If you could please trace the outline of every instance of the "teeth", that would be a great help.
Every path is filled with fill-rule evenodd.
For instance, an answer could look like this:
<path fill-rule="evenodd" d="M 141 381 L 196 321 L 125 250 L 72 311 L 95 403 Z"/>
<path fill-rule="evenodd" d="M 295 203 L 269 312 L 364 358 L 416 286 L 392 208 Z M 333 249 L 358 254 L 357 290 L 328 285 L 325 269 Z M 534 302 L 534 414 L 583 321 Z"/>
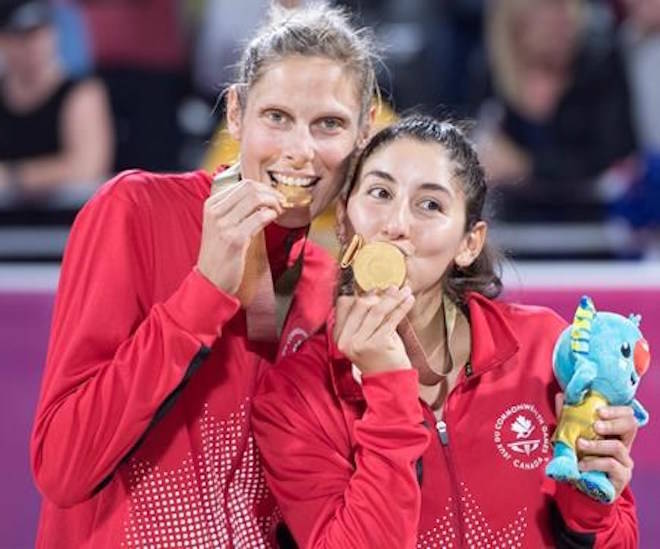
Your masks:
<path fill-rule="evenodd" d="M 273 173 L 272 176 L 276 182 L 281 184 L 300 187 L 305 187 L 310 185 L 314 182 L 316 178 L 312 177 L 296 177 Z"/>

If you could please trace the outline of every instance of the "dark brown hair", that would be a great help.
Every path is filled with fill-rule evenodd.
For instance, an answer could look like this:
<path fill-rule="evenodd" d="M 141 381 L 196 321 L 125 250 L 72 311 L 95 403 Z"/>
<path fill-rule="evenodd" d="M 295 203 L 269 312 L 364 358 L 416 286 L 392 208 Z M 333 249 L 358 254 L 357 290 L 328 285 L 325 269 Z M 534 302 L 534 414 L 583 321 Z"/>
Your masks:
<path fill-rule="evenodd" d="M 469 231 L 482 217 L 487 191 L 484 172 L 473 144 L 457 124 L 423 115 L 410 115 L 381 130 L 372 137 L 358 158 L 345 195 L 347 202 L 359 179 L 364 162 L 378 149 L 398 139 L 411 138 L 424 142 L 436 143 L 442 146 L 448 153 L 453 165 L 453 175 L 465 197 L 466 209 L 466 217 L 465 232 Z M 454 264 L 450 266 L 443 280 L 443 289 L 447 296 L 458 304 L 464 304 L 467 292 L 476 292 L 490 298 L 498 297 L 502 289 L 502 283 L 498 273 L 499 269 L 498 255 L 487 243 L 480 254 L 470 266 L 462 268 Z"/>

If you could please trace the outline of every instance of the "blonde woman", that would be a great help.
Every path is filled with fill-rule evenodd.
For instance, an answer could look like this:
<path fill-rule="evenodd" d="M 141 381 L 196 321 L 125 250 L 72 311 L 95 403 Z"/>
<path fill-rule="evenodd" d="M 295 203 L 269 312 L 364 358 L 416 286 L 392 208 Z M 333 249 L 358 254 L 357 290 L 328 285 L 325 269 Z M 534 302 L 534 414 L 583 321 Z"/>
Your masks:
<path fill-rule="evenodd" d="M 334 261 L 318 247 L 305 241 L 307 225 L 340 192 L 355 148 L 368 136 L 375 85 L 370 36 L 353 28 L 344 12 L 319 5 L 298 11 L 274 10 L 270 21 L 258 31 L 243 53 L 237 81 L 228 92 L 228 129 L 240 143 L 240 163 L 216 178 L 204 170 L 175 176 L 129 171 L 108 182 L 80 213 L 74 225 L 65 254 L 55 308 L 48 356 L 31 444 L 32 465 L 38 486 L 44 497 L 36 546 L 52 548 L 183 547 L 266 547 L 274 545 L 278 515 L 265 484 L 249 424 L 252 397 L 259 377 L 275 358 L 292 352 L 323 323 L 333 300 Z M 290 195 L 305 199 L 291 202 Z"/>

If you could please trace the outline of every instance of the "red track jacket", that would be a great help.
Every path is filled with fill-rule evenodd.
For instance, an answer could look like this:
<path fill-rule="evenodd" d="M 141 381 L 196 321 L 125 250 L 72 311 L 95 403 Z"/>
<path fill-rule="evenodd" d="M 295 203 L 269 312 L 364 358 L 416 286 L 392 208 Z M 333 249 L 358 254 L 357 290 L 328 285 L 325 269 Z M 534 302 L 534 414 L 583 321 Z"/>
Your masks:
<path fill-rule="evenodd" d="M 279 517 L 265 483 L 248 421 L 259 372 L 275 357 L 294 351 L 299 343 L 322 325 L 331 307 L 335 264 L 324 251 L 310 243 L 306 246 L 304 265 L 279 347 L 246 341 L 245 316 L 236 299 L 222 292 L 194 270 L 200 245 L 203 203 L 210 191 L 211 176 L 202 172 L 173 176 L 128 172 L 108 183 L 81 211 L 73 227 L 63 262 L 44 377 L 31 444 L 31 461 L 37 484 L 44 495 L 37 546 L 50 548 L 187 547 L 266 547 L 272 543 L 272 529 Z M 273 273 L 283 269 L 287 259 L 283 251 L 288 232 L 273 225 L 265 231 Z M 297 241 L 288 263 L 296 258 Z"/>
<path fill-rule="evenodd" d="M 472 338 L 471 362 L 461 373 L 443 408 L 443 421 L 436 421 L 430 409 L 418 399 L 417 371 L 407 370 L 362 376 L 362 387 L 354 380 L 349 363 L 333 345 L 331 329 L 310 339 L 295 356 L 286 358 L 267 373 L 254 403 L 253 429 L 263 456 L 266 476 L 285 519 L 299 545 L 306 548 L 513 547 L 636 547 L 637 524 L 633 498 L 628 488 L 613 506 L 599 504 L 567 485 L 556 485 L 544 477 L 544 467 L 552 452 L 551 436 L 555 427 L 554 396 L 559 389 L 550 366 L 554 341 L 566 323 L 546 309 L 502 304 L 474 294 L 468 299 Z"/>

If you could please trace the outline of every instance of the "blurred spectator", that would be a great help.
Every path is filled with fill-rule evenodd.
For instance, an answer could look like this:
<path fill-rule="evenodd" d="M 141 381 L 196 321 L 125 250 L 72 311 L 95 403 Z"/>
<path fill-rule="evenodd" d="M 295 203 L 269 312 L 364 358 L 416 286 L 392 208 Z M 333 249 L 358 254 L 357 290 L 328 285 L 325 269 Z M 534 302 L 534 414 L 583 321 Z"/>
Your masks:
<path fill-rule="evenodd" d="M 186 34 L 185 3 L 178 0 L 77 0 L 88 28 L 94 66 L 108 87 L 115 121 L 117 140 L 115 171 L 135 167 L 158 171 L 180 168 L 179 155 L 182 137 L 177 120 L 178 107 L 188 88 L 188 47 Z"/>
<path fill-rule="evenodd" d="M 201 93 L 208 98 L 215 99 L 225 86 L 233 80 L 235 67 L 245 42 L 266 15 L 270 4 L 277 3 L 290 7 L 307 4 L 310 0 L 251 0 L 241 3 L 239 10 L 234 0 L 205 0 L 200 18 L 195 40 L 192 71 L 194 84 Z"/>
<path fill-rule="evenodd" d="M 14 0 L 2 3 L 0 15 L 0 52 L 3 72 L 0 78 L 0 184 L 5 196 L 30 195 L 74 185 L 97 182 L 108 174 L 112 160 L 112 137 L 110 113 L 104 88 L 100 82 L 90 78 L 74 79 L 67 76 L 58 59 L 57 44 L 50 7 L 45 0 Z"/>
<path fill-rule="evenodd" d="M 660 256 L 660 239 L 658 233 L 660 225 L 660 82 L 657 75 L 660 68 L 660 0 L 625 0 L 623 3 L 625 20 L 621 29 L 621 36 L 633 99 L 635 125 L 642 152 L 639 172 L 637 180 L 622 199 L 615 204 L 614 213 L 625 218 L 637 229 L 651 229 L 649 233 L 643 232 L 639 234 L 644 238 L 651 237 L 647 245 L 654 247 L 656 255 Z"/>
<path fill-rule="evenodd" d="M 660 66 L 660 0 L 626 0 L 628 15 L 622 29 L 622 38 L 632 91 L 635 119 L 641 146 L 656 151 L 660 151 L 660 80 L 656 77 Z"/>
<path fill-rule="evenodd" d="M 236 9 L 235 0 L 206 0 L 197 35 L 193 60 L 193 79 L 197 88 L 208 98 L 215 98 L 227 83 L 231 82 L 237 61 L 244 42 L 251 34 L 256 25 L 261 22 L 266 13 L 270 0 L 253 0 L 242 3 L 240 9 Z"/>
<path fill-rule="evenodd" d="M 627 177 L 627 164 L 620 164 L 635 151 L 636 144 L 631 119 L 628 83 L 611 22 L 603 11 L 593 11 L 581 0 L 498 0 L 490 3 L 487 16 L 487 38 L 490 75 L 485 87 L 491 97 L 481 105 L 477 138 L 490 181 L 503 184 L 499 194 L 498 214 L 501 218 L 517 220 L 600 220 L 604 217 L 606 199 L 603 183 Z M 606 173 L 617 173 L 617 177 L 601 177 Z"/>
<path fill-rule="evenodd" d="M 386 67 L 379 76 L 379 84 L 387 94 L 391 94 L 394 107 L 399 112 L 410 109 L 442 115 L 447 110 L 462 110 L 467 88 L 466 69 L 471 52 L 480 41 L 481 5 L 484 0 L 411 0 L 404 2 L 397 0 L 338 0 L 337 4 L 344 5 L 360 17 L 361 23 L 374 29 L 383 52 L 383 60 Z"/>

